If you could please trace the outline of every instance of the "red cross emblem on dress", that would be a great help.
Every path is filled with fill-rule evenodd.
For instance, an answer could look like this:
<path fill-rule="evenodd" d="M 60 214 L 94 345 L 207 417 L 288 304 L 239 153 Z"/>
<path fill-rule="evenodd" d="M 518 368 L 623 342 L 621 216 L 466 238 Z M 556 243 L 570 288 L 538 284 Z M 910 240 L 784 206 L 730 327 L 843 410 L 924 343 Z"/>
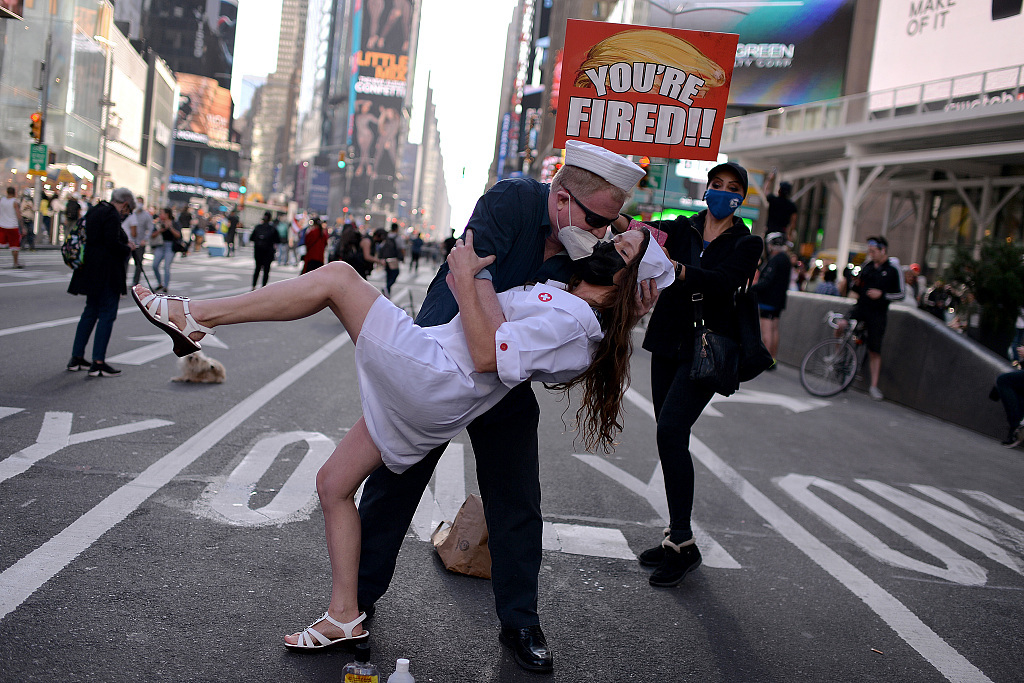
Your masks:
<path fill-rule="evenodd" d="M 543 292 L 538 295 L 538 299 L 543 302 L 548 302 L 552 300 L 552 294 L 545 292 Z"/>

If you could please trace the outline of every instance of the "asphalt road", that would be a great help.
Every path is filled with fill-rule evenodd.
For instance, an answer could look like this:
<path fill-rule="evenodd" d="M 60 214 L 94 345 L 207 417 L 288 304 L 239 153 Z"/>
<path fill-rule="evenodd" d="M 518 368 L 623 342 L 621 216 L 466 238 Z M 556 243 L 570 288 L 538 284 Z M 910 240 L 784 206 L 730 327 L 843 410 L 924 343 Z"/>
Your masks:
<path fill-rule="evenodd" d="M 626 429 L 613 455 L 579 452 L 563 424 L 565 403 L 542 388 L 541 472 L 546 530 L 539 613 L 555 657 L 554 681 L 1021 681 L 1024 611 L 1024 458 L 990 439 L 852 390 L 829 401 L 813 400 L 800 388 L 796 369 L 784 366 L 710 406 L 693 430 L 697 483 L 694 518 L 706 564 L 676 589 L 652 589 L 633 556 L 659 540 L 666 512 L 649 405 L 649 357 L 637 349 Z M 224 328 L 205 349 L 228 368 L 224 385 L 172 384 L 177 359 L 126 297 L 106 359 L 124 373 L 113 379 L 64 371 L 83 299 L 65 294 L 69 273 L 55 251 L 23 254 L 27 268 L 15 272 L 5 251 L 0 257 L 0 681 L 338 681 L 350 652 L 298 655 L 282 648 L 281 637 L 314 621 L 327 605 L 328 563 L 312 474 L 360 412 L 351 343 L 328 312 L 299 322 Z M 471 445 L 463 434 L 445 456 L 400 554 L 397 576 L 371 624 L 374 659 L 387 679 L 397 657 L 409 657 L 417 681 L 516 681 L 541 678 L 520 671 L 499 643 L 489 582 L 448 573 L 426 539 L 439 520 L 451 520 L 468 493 L 477 491 Z M 248 290 L 252 256 L 244 251 L 234 259 L 191 256 L 174 264 L 172 292 L 202 297 Z M 402 271 L 397 303 L 418 305 L 430 274 Z M 272 280 L 296 276 L 296 267 L 275 267 Z"/>

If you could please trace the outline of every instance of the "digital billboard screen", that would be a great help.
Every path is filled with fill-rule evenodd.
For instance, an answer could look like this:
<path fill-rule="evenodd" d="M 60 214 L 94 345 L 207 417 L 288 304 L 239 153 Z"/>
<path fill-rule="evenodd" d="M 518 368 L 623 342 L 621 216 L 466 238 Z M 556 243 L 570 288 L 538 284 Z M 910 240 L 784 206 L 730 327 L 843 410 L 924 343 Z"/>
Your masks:
<path fill-rule="evenodd" d="M 350 98 L 348 141 L 350 197 L 354 202 L 369 198 L 371 193 L 387 197 L 394 192 L 395 178 L 399 165 L 400 137 L 403 126 L 403 107 L 407 89 L 413 3 L 409 0 L 380 0 L 361 3 L 361 10 L 354 14 L 354 42 L 360 49 L 354 54 Z"/>
<path fill-rule="evenodd" d="M 229 129 L 231 117 L 231 97 L 229 89 L 220 87 L 216 79 L 192 74 L 177 74 L 177 80 L 180 92 L 174 138 L 178 140 L 208 144 L 212 146 L 225 145 L 229 142 Z"/>
<path fill-rule="evenodd" d="M 868 90 L 876 92 L 947 79 L 952 77 L 1019 66 L 1024 62 L 1024 8 L 1019 0 L 1008 2 L 997 0 L 962 0 L 939 3 L 916 0 L 880 0 Z M 1009 90 L 1017 86 L 1015 74 L 1011 74 Z M 980 94 L 979 88 L 972 94 Z"/>
<path fill-rule="evenodd" d="M 767 107 L 795 105 L 842 96 L 854 12 L 855 0 L 808 0 L 803 2 L 755 3 L 737 0 L 724 0 L 716 3 L 683 3 L 673 12 L 651 4 L 650 21 L 652 25 L 684 29 L 738 34 L 739 38 L 731 81 L 729 104 L 738 106 Z"/>

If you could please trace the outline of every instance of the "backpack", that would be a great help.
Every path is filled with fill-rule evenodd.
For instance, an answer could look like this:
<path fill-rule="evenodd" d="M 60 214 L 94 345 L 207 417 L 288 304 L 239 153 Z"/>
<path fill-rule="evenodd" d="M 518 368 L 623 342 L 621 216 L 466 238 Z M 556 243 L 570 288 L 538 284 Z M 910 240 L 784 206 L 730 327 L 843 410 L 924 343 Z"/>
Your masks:
<path fill-rule="evenodd" d="M 63 245 L 61 247 L 61 254 L 65 264 L 73 270 L 78 268 L 84 263 L 86 236 L 85 217 L 78 220 L 73 227 L 69 229 Z"/>

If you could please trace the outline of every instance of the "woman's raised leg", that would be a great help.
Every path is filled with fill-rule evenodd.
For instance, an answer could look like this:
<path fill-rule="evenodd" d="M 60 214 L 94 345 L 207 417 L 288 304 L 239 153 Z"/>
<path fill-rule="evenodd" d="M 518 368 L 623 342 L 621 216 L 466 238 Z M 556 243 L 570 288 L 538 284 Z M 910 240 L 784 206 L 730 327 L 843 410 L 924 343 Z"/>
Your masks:
<path fill-rule="evenodd" d="M 189 301 L 191 315 L 200 324 L 209 327 L 250 322 L 294 320 L 310 316 L 326 308 L 331 308 L 355 342 L 366 316 L 373 302 L 382 294 L 366 282 L 345 262 L 337 261 L 302 276 L 278 282 L 248 293 L 230 297 Z M 169 321 L 181 330 L 185 329 L 184 307 L 180 300 L 169 299 Z M 150 293 L 146 288 L 138 286 L 136 290 L 141 299 Z M 205 334 L 194 332 L 189 335 L 194 341 L 200 341 Z"/>
<path fill-rule="evenodd" d="M 317 474 L 316 484 L 325 521 L 326 538 L 332 571 L 332 587 L 328 615 L 342 623 L 351 622 L 359 616 L 357 601 L 358 572 L 361 537 L 361 524 L 353 497 L 363 480 L 382 464 L 380 452 L 373 443 L 362 417 L 343 438 L 334 452 Z M 343 631 L 326 620 L 312 625 L 322 635 L 333 640 L 344 636 Z M 296 644 L 300 633 L 285 636 L 286 642 Z M 363 631 L 362 625 L 356 625 L 351 635 L 357 635 Z"/>

